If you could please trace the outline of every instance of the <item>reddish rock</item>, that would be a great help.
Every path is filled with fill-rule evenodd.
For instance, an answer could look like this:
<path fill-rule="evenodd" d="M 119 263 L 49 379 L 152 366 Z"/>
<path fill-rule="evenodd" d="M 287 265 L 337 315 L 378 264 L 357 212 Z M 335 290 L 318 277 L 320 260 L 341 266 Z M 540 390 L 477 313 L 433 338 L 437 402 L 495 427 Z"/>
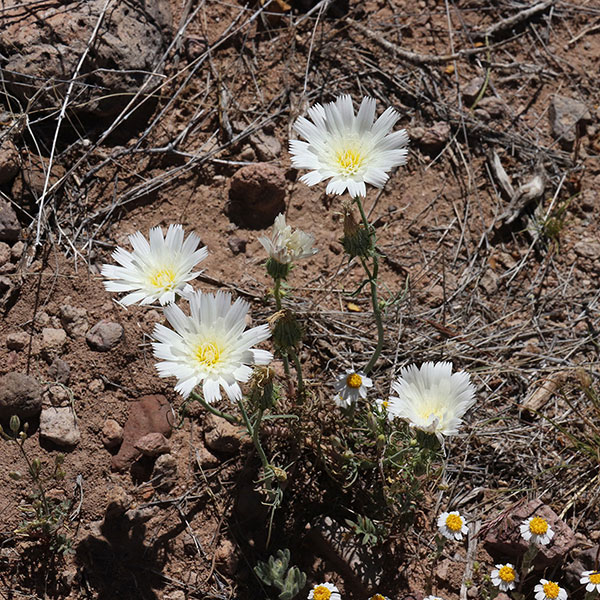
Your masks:
<path fill-rule="evenodd" d="M 541 570 L 562 562 L 575 545 L 575 534 L 565 522 L 561 520 L 555 512 L 539 500 L 534 500 L 522 506 L 518 507 L 493 526 L 487 533 L 484 539 L 486 550 L 494 557 L 507 557 L 512 558 L 513 562 L 522 557 L 528 547 L 528 543 L 521 537 L 519 526 L 522 522 L 532 516 L 539 516 L 545 519 L 555 534 L 549 545 L 539 547 L 539 551 L 534 562 L 534 568 Z"/>
<path fill-rule="evenodd" d="M 131 405 L 130 413 L 123 431 L 123 442 L 119 451 L 112 459 L 112 469 L 120 471 L 127 468 L 142 454 L 135 446 L 136 442 L 149 433 L 158 432 L 168 437 L 171 432 L 171 420 L 169 403 L 164 396 L 160 395 L 143 396 Z"/>
<path fill-rule="evenodd" d="M 170 445 L 168 441 L 162 433 L 155 432 L 151 432 L 140 438 L 135 444 L 135 448 L 139 450 L 143 455 L 151 457 L 156 457 L 162 454 L 170 453 Z"/>
<path fill-rule="evenodd" d="M 246 228 L 259 229 L 269 227 L 274 221 L 277 214 L 285 212 L 285 196 L 286 182 L 284 172 L 279 168 L 266 163 L 257 163 L 242 167 L 233 176 L 230 183 L 229 200 L 225 208 L 226 215 L 237 225 Z"/>
<path fill-rule="evenodd" d="M 106 320 L 101 320 L 87 333 L 86 340 L 91 349 L 101 352 L 105 352 L 111 350 L 119 344 L 123 336 L 124 332 L 123 326 L 117 323 Z"/>
<path fill-rule="evenodd" d="M 107 448 L 114 448 L 120 445 L 123 439 L 123 427 L 118 422 L 113 419 L 107 419 L 104 424 L 102 430 L 102 439 L 103 445 Z"/>
<path fill-rule="evenodd" d="M 17 173 L 19 169 L 19 155 L 16 147 L 12 140 L 6 138 L 0 142 L 0 184 L 3 184 L 11 180 Z"/>

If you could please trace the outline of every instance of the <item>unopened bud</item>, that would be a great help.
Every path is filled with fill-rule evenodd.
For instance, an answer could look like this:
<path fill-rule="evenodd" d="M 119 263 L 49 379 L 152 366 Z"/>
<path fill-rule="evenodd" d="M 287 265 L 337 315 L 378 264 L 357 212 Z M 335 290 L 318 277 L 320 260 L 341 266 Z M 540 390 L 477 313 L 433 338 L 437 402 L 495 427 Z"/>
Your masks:
<path fill-rule="evenodd" d="M 385 435 L 381 434 L 377 437 L 376 443 L 377 449 L 380 451 L 385 447 L 386 441 Z"/>
<path fill-rule="evenodd" d="M 276 260 L 272 258 L 269 258 L 266 263 L 266 268 L 267 272 L 271 278 L 275 280 L 280 279 L 286 279 L 291 269 L 291 263 L 281 263 Z"/>
<path fill-rule="evenodd" d="M 13 414 L 10 418 L 9 423 L 10 430 L 11 430 L 13 434 L 15 434 L 19 431 L 20 427 L 20 420 L 18 416 Z"/>
<path fill-rule="evenodd" d="M 271 324 L 273 341 L 279 350 L 285 351 L 291 348 L 295 348 L 301 340 L 302 336 L 302 330 L 294 314 L 287 309 L 282 309 L 269 318 L 269 323 Z"/>
<path fill-rule="evenodd" d="M 372 254 L 373 250 L 372 238 L 368 230 L 365 229 L 364 226 L 357 224 L 351 211 L 347 210 L 344 214 L 344 235 L 341 241 L 345 251 L 350 257 L 361 256 L 366 257 Z"/>

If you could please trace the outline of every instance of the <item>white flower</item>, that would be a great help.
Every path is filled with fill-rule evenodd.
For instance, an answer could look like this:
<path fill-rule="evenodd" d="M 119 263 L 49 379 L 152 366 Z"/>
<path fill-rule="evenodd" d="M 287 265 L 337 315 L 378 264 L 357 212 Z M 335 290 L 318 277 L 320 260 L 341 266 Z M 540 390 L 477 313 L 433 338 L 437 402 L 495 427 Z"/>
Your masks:
<path fill-rule="evenodd" d="M 313 587 L 308 596 L 308 600 L 341 600 L 341 596 L 337 587 L 330 583 L 322 583 Z"/>
<path fill-rule="evenodd" d="M 350 369 L 346 371 L 346 375 L 341 376 L 334 385 L 335 390 L 337 393 L 334 399 L 335 403 L 340 407 L 345 408 L 356 402 L 359 398 L 366 398 L 367 394 L 367 389 L 373 386 L 372 380 L 367 377 L 365 373 Z"/>
<path fill-rule="evenodd" d="M 589 592 L 595 591 L 600 594 L 600 571 L 585 571 L 581 573 L 580 584 L 586 584 L 586 591 Z"/>
<path fill-rule="evenodd" d="M 463 536 L 468 533 L 468 529 L 463 518 L 458 511 L 453 511 L 449 513 L 445 512 L 439 515 L 437 522 L 438 529 L 441 534 L 448 539 L 453 540 L 462 540 Z"/>
<path fill-rule="evenodd" d="M 174 330 L 157 323 L 152 336 L 158 341 L 153 343 L 154 355 L 163 361 L 156 364 L 160 377 L 175 376 L 178 380 L 174 389 L 186 398 L 201 382 L 204 399 L 211 403 L 221 398 L 220 386 L 224 389 L 229 399 L 233 401 L 241 399 L 242 393 L 238 382 L 247 382 L 252 372 L 250 365 L 266 365 L 272 360 L 272 354 L 265 350 L 251 348 L 256 344 L 270 337 L 269 327 L 265 324 L 245 331 L 245 318 L 250 304 L 238 298 L 232 305 L 230 293 L 219 292 L 212 294 L 197 291 L 189 296 L 191 316 L 187 316 L 177 305 L 173 304 L 164 308 L 165 315 Z"/>
<path fill-rule="evenodd" d="M 443 600 L 442 598 L 437 596 L 430 595 L 423 599 L 426 600 Z"/>
<path fill-rule="evenodd" d="M 276 218 L 273 227 L 271 239 L 263 235 L 257 239 L 265 249 L 271 258 L 282 264 L 289 264 L 299 259 L 311 256 L 319 250 L 312 247 L 314 240 L 313 236 L 305 233 L 299 229 L 292 231 L 292 227 L 286 224 L 284 214 L 279 214 Z"/>
<path fill-rule="evenodd" d="M 545 545 L 549 544 L 551 540 L 554 536 L 554 532 L 544 518 L 538 516 L 534 516 L 528 518 L 520 524 L 520 532 L 523 539 L 531 543 L 536 544 Z"/>
<path fill-rule="evenodd" d="M 300 116 L 293 128 L 308 141 L 290 140 L 290 151 L 293 166 L 298 169 L 311 169 L 300 180 L 310 186 L 331 178 L 326 189 L 326 193 L 343 194 L 347 188 L 352 197 L 366 195 L 366 182 L 381 189 L 388 178 L 387 171 L 405 163 L 408 151 L 405 147 L 410 140 L 405 130 L 389 133 L 400 116 L 391 106 L 374 122 L 376 100 L 367 97 L 363 98 L 357 115 L 355 116 L 350 95 L 344 95 L 324 106 L 317 104 L 310 108 L 308 113 L 312 121 Z"/>
<path fill-rule="evenodd" d="M 541 579 L 539 584 L 535 586 L 534 591 L 536 600 L 566 600 L 568 596 L 566 590 L 560 587 L 554 582 L 543 579 Z"/>
<path fill-rule="evenodd" d="M 101 273 L 108 280 L 103 283 L 108 292 L 131 292 L 119 301 L 124 305 L 130 305 L 138 302 L 143 305 L 158 301 L 163 305 L 174 302 L 176 294 L 183 295 L 191 290 L 191 286 L 187 283 L 195 278 L 200 272 L 192 272 L 193 267 L 208 256 L 207 247 L 197 248 L 201 239 L 192 231 L 184 241 L 184 231 L 182 225 L 170 225 L 164 238 L 161 227 L 150 228 L 149 243 L 139 231 L 128 237 L 134 252 L 118 247 L 113 253 L 112 257 L 120 266 L 104 264 Z"/>
<path fill-rule="evenodd" d="M 391 600 L 386 596 L 384 596 L 378 593 L 369 598 L 369 600 Z"/>
<path fill-rule="evenodd" d="M 516 584 L 518 581 L 518 577 L 513 565 L 509 563 L 503 564 L 505 565 L 499 564 L 495 565 L 496 569 L 491 572 L 491 577 L 492 583 L 500 589 L 500 591 L 505 592 L 514 589 Z"/>
<path fill-rule="evenodd" d="M 397 417 L 407 420 L 410 426 L 431 433 L 435 433 L 439 440 L 443 441 L 442 436 L 455 435 L 466 411 L 473 405 L 475 389 L 468 374 L 462 371 L 452 374 L 452 364 L 448 362 L 426 362 L 419 369 L 414 365 L 403 368 L 397 381 L 392 383 L 392 388 L 399 396 L 389 398 L 388 415 L 390 420 Z"/>

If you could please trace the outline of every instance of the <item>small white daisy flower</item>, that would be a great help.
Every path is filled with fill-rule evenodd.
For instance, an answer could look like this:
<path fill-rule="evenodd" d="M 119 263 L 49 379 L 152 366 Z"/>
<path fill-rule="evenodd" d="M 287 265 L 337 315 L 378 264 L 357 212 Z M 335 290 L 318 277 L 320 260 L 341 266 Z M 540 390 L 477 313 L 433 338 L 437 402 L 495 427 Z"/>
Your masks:
<path fill-rule="evenodd" d="M 312 247 L 315 238 L 299 229 L 292 231 L 291 226 L 287 225 L 283 214 L 279 214 L 276 218 L 273 226 L 271 238 L 264 236 L 257 238 L 269 255 L 269 257 L 281 264 L 289 264 L 299 259 L 314 255 L 318 250 Z"/>
<path fill-rule="evenodd" d="M 426 600 L 443 600 L 442 598 L 437 596 L 430 595 L 423 599 Z"/>
<path fill-rule="evenodd" d="M 444 512 L 439 515 L 437 522 L 438 529 L 441 534 L 448 539 L 453 540 L 462 540 L 463 536 L 468 533 L 468 529 L 463 518 L 458 511 L 454 511 L 450 512 Z"/>
<path fill-rule="evenodd" d="M 496 569 L 491 572 L 491 579 L 493 584 L 501 590 L 499 591 L 505 592 L 514 589 L 519 579 L 513 565 L 509 563 L 501 564 L 495 565 Z"/>
<path fill-rule="evenodd" d="M 534 590 L 535 594 L 535 600 L 567 600 L 568 595 L 565 589 L 560 587 L 557 583 L 543 579 L 541 579 L 539 584 L 535 586 Z"/>
<path fill-rule="evenodd" d="M 390 600 L 387 596 L 383 596 L 383 595 L 376 593 L 378 594 L 374 594 L 371 598 L 370 596 L 369 600 Z"/>
<path fill-rule="evenodd" d="M 390 133 L 400 115 L 392 108 L 387 108 L 374 124 L 376 104 L 375 99 L 364 97 L 355 116 L 351 96 L 344 95 L 324 106 L 316 104 L 307 111 L 311 120 L 300 116 L 293 127 L 306 141 L 290 140 L 290 151 L 293 166 L 298 169 L 311 169 L 300 180 L 310 186 L 330 178 L 325 193 L 342 194 L 347 190 L 352 197 L 366 196 L 366 183 L 381 189 L 388 178 L 388 171 L 406 162 L 409 138 L 405 129 Z"/>
<path fill-rule="evenodd" d="M 586 584 L 586 591 L 591 592 L 595 591 L 596 593 L 600 593 L 600 571 L 585 571 L 581 573 L 580 584 Z"/>
<path fill-rule="evenodd" d="M 465 413 L 474 403 L 475 388 L 470 382 L 470 376 L 463 371 L 452 373 L 452 364 L 448 362 L 426 362 L 419 369 L 414 365 L 402 368 L 398 380 L 392 383 L 392 388 L 399 396 L 389 398 L 388 416 L 391 421 L 396 417 L 404 419 L 413 427 L 436 435 L 442 443 L 443 436 L 456 435 Z"/>
<path fill-rule="evenodd" d="M 197 249 L 201 239 L 192 231 L 184 241 L 184 231 L 182 225 L 170 225 L 164 237 L 161 227 L 150 228 L 149 242 L 139 231 L 128 237 L 133 249 L 132 253 L 119 247 L 113 252 L 112 257 L 120 266 L 104 264 L 100 273 L 108 280 L 103 283 L 108 292 L 130 292 L 119 301 L 124 305 L 139 304 L 144 305 L 158 301 L 162 305 L 174 302 L 176 294 L 183 295 L 192 290 L 188 282 L 196 278 L 199 272 L 191 272 L 195 265 L 207 257 L 208 251 L 206 247 Z"/>
<path fill-rule="evenodd" d="M 357 401 L 360 398 L 366 398 L 367 394 L 367 389 L 373 386 L 372 380 L 362 372 L 349 369 L 346 374 L 340 377 L 334 385 L 335 390 L 337 393 L 334 399 L 335 403 L 342 408 L 346 408 Z"/>
<path fill-rule="evenodd" d="M 242 393 L 238 382 L 247 382 L 252 373 L 251 365 L 267 365 L 273 358 L 269 351 L 251 348 L 270 337 L 269 327 L 265 324 L 245 331 L 245 317 L 249 309 L 249 303 L 238 298 L 232 305 L 231 295 L 220 291 L 215 294 L 204 293 L 197 291 L 189 296 L 190 316 L 186 315 L 177 305 L 172 304 L 164 308 L 165 315 L 173 329 L 157 324 L 152 335 L 157 341 L 152 344 L 155 356 L 161 360 L 156 367 L 161 377 L 176 377 L 178 381 L 174 389 L 186 398 L 201 382 L 204 399 L 210 403 L 221 399 L 221 386 L 231 401 L 241 400 Z"/>
<path fill-rule="evenodd" d="M 543 545 L 548 545 L 554 536 L 554 532 L 544 518 L 538 516 L 534 516 L 528 518 L 520 524 L 520 533 L 524 540 L 534 544 Z"/>
<path fill-rule="evenodd" d="M 337 587 L 330 583 L 322 583 L 313 587 L 308 596 L 308 600 L 341 600 L 341 596 Z"/>

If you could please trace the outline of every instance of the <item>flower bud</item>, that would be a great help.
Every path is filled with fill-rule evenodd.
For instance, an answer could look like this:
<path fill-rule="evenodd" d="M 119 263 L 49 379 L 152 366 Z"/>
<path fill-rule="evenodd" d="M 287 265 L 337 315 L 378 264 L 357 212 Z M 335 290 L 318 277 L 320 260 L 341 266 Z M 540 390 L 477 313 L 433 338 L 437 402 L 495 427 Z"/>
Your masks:
<path fill-rule="evenodd" d="M 369 231 L 361 225 L 357 224 L 350 209 L 344 213 L 344 235 L 341 241 L 345 251 L 350 257 L 360 256 L 365 257 L 370 256 L 374 250 L 372 237 Z"/>
<path fill-rule="evenodd" d="M 270 317 L 269 322 L 271 324 L 273 341 L 275 345 L 279 350 L 284 352 L 291 348 L 295 348 L 301 340 L 302 336 L 302 330 L 294 314 L 287 309 L 282 309 Z"/>
<path fill-rule="evenodd" d="M 11 430 L 13 434 L 15 434 L 19 431 L 20 427 L 20 420 L 18 416 L 13 414 L 10 418 L 9 424 L 10 430 Z"/>
<path fill-rule="evenodd" d="M 271 278 L 275 280 L 280 279 L 286 279 L 291 269 L 292 263 L 281 263 L 273 258 L 269 258 L 266 263 L 266 268 L 267 272 Z"/>

